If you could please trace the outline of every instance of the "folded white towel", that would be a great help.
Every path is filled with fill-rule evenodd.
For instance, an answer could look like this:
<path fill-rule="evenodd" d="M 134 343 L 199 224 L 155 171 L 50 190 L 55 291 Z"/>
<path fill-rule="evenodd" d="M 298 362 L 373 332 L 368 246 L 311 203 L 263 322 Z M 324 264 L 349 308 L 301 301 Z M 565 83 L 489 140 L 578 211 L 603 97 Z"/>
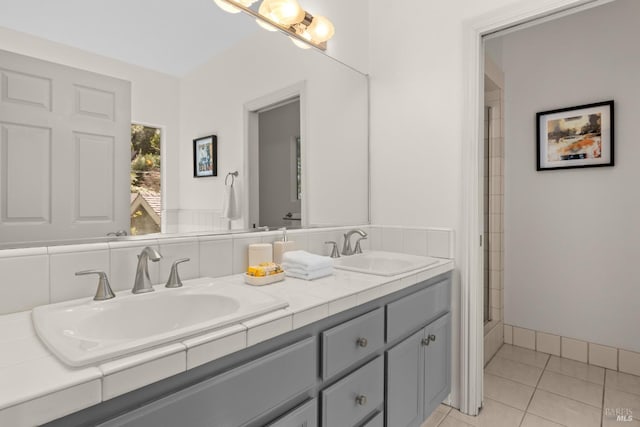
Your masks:
<path fill-rule="evenodd" d="M 324 277 L 329 276 L 333 274 L 333 267 L 326 267 L 324 268 L 311 271 L 307 271 L 298 269 L 293 269 L 285 270 L 285 274 L 290 277 L 297 278 L 305 280 L 313 280 Z"/>
<path fill-rule="evenodd" d="M 317 255 L 301 250 L 295 251 L 288 251 L 283 254 L 282 265 L 285 270 L 288 268 L 301 269 L 308 271 L 314 271 L 329 267 L 333 267 L 333 259 L 329 257 Z"/>

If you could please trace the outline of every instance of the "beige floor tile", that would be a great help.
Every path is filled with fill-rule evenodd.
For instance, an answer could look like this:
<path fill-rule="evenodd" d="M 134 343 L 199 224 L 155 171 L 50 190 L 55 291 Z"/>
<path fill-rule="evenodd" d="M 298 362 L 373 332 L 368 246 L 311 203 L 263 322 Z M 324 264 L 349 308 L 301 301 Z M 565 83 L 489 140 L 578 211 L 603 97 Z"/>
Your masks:
<path fill-rule="evenodd" d="M 446 418 L 451 409 L 449 406 L 443 405 L 441 403 L 431 415 L 420 427 L 436 427 L 440 426 L 441 422 Z"/>
<path fill-rule="evenodd" d="M 523 422 L 520 427 L 567 427 L 565 426 L 545 419 L 529 413 L 527 413 L 524 418 Z"/>
<path fill-rule="evenodd" d="M 580 379 L 546 370 L 543 374 L 538 385 L 538 389 L 544 390 L 585 403 L 598 408 L 602 408 L 603 390 L 603 386 L 585 381 Z"/>
<path fill-rule="evenodd" d="M 538 367 L 539 368 L 544 368 L 550 355 L 525 348 L 509 345 L 503 345 L 497 354 L 499 356 L 503 358 L 526 364 Z"/>
<path fill-rule="evenodd" d="M 529 386 L 503 378 L 489 373 L 485 373 L 484 378 L 484 396 L 497 401 L 521 410 L 525 410 L 529 403 L 535 389 Z"/>
<path fill-rule="evenodd" d="M 485 372 L 486 372 L 521 383 L 526 385 L 535 387 L 542 372 L 542 369 L 534 366 L 525 364 L 497 356 L 486 366 Z"/>
<path fill-rule="evenodd" d="M 607 368 L 606 372 L 606 376 L 605 389 L 614 389 L 638 395 L 640 395 L 640 376 L 637 376 L 629 374 L 613 371 Z M 638 416 L 640 417 L 640 413 Z"/>
<path fill-rule="evenodd" d="M 590 365 L 580 362 L 555 356 L 551 356 L 546 368 L 547 370 L 563 374 L 598 384 L 604 384 L 604 380 L 605 372 L 603 368 Z"/>
<path fill-rule="evenodd" d="M 459 421 L 461 421 L 475 427 L 514 427 L 519 426 L 524 415 L 524 412 L 490 399 L 484 398 L 484 406 L 477 417 L 473 417 L 463 414 L 456 410 L 452 410 L 447 418 L 454 418 Z"/>
<path fill-rule="evenodd" d="M 569 427 L 599 427 L 601 420 L 601 410 L 588 405 L 562 396 L 538 389 L 534 394 L 533 398 L 527 412 Z"/>
<path fill-rule="evenodd" d="M 471 425 L 453 417 L 450 415 L 437 427 L 472 427 Z"/>
<path fill-rule="evenodd" d="M 605 389 L 603 417 L 603 427 L 640 427 L 640 396 L 613 389 Z M 618 420 L 618 415 L 625 417 L 627 421 Z"/>

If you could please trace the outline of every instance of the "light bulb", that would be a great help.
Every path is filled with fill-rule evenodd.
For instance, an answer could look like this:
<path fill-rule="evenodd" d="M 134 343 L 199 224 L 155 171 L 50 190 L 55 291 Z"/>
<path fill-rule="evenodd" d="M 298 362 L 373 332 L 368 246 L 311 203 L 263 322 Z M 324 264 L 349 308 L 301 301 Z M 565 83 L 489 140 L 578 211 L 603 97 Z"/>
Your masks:
<path fill-rule="evenodd" d="M 249 7 L 254 4 L 257 0 L 235 0 L 237 1 L 241 4 L 246 7 Z"/>
<path fill-rule="evenodd" d="M 263 4 L 270 12 L 270 18 L 274 21 L 286 27 L 302 22 L 305 17 L 305 11 L 300 6 L 296 0 L 264 0 Z"/>
<path fill-rule="evenodd" d="M 315 16 L 312 21 L 307 30 L 311 35 L 311 39 L 315 42 L 320 43 L 327 41 L 332 38 L 335 33 L 335 29 L 333 25 L 330 20 L 323 16 Z"/>
<path fill-rule="evenodd" d="M 290 38 L 294 44 L 298 47 L 302 49 L 308 49 L 312 46 L 296 38 L 290 36 Z M 308 31 L 305 30 L 304 32 L 298 34 L 306 40 L 310 41 L 312 40 L 311 35 Z"/>
<path fill-rule="evenodd" d="M 268 4 L 268 1 L 263 1 L 260 6 L 258 12 L 261 15 L 273 21 L 273 17 L 271 15 L 271 11 Z M 260 19 L 256 19 L 256 21 L 260 26 L 268 31 L 277 31 L 277 28 Z"/>
<path fill-rule="evenodd" d="M 221 8 L 223 10 L 230 13 L 240 13 L 241 9 L 238 8 L 223 0 L 213 0 L 217 6 Z"/>

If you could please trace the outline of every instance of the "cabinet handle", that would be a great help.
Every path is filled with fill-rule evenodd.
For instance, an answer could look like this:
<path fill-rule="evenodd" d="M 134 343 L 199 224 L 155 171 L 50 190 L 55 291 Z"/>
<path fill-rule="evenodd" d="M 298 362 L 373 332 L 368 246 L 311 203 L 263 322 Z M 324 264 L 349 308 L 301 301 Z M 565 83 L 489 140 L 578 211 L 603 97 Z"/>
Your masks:
<path fill-rule="evenodd" d="M 428 346 L 430 343 L 431 342 L 436 340 L 436 336 L 434 334 L 430 334 L 425 338 L 423 338 L 421 342 L 423 346 Z"/>
<path fill-rule="evenodd" d="M 360 337 L 356 342 L 358 346 L 364 348 L 368 346 L 368 341 L 366 338 Z"/>
<path fill-rule="evenodd" d="M 364 395 L 358 395 L 356 398 L 356 403 L 361 406 L 362 406 L 366 405 L 367 401 L 367 397 Z"/>

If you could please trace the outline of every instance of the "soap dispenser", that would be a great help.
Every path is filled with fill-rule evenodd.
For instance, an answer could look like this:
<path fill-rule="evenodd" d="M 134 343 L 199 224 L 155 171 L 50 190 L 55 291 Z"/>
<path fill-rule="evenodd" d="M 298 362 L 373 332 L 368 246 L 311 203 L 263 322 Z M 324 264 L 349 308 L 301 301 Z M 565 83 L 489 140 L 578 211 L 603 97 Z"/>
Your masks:
<path fill-rule="evenodd" d="M 283 231 L 283 235 L 282 240 L 273 242 L 273 261 L 278 264 L 282 263 L 282 257 L 284 252 L 294 250 L 295 248 L 295 242 L 288 239 L 286 227 L 284 227 L 278 230 Z"/>

